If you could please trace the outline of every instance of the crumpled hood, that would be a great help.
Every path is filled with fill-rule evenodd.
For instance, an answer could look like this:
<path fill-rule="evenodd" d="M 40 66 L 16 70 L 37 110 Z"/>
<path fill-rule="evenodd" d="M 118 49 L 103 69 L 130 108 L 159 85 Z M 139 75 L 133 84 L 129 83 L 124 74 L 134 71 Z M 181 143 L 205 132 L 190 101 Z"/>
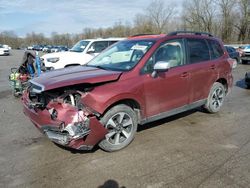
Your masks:
<path fill-rule="evenodd" d="M 42 90 L 48 90 L 77 84 L 88 83 L 98 83 L 117 80 L 122 73 L 123 72 L 116 71 L 112 71 L 99 69 L 94 67 L 80 66 L 74 66 L 76 67 L 72 67 L 61 69 L 56 70 L 44 73 L 42 73 L 40 77 L 35 78 L 30 81 L 31 82 L 36 85 L 42 87 Z"/>

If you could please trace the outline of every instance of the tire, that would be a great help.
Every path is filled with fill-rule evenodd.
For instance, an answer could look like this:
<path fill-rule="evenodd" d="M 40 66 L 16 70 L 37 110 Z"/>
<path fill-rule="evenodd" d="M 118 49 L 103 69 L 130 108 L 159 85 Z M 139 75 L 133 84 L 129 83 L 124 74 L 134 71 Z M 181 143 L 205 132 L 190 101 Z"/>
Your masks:
<path fill-rule="evenodd" d="M 210 113 L 217 113 L 220 109 L 223 104 L 225 96 L 225 88 L 221 83 L 217 82 L 215 82 L 211 88 L 208 96 L 207 101 L 204 107 Z"/>
<path fill-rule="evenodd" d="M 99 143 L 99 147 L 106 151 L 111 152 L 119 150 L 124 148 L 130 144 L 134 138 L 135 134 L 137 130 L 137 118 L 135 113 L 132 108 L 126 105 L 122 104 L 121 104 L 111 108 L 110 110 L 106 112 L 104 116 L 101 119 L 101 123 L 107 128 L 109 132 L 105 135 L 105 138 Z"/>

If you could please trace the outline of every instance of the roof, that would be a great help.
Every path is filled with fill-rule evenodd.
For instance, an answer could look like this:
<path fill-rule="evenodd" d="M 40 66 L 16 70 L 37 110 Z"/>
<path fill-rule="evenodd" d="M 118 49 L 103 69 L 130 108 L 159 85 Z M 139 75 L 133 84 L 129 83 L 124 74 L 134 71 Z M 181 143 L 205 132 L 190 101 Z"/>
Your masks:
<path fill-rule="evenodd" d="M 84 39 L 80 41 L 91 41 L 89 42 L 98 41 L 118 41 L 126 39 L 127 38 L 120 38 L 116 37 L 118 38 L 115 37 L 111 38 L 103 38 L 89 39 Z"/>
<path fill-rule="evenodd" d="M 139 35 L 134 35 L 127 38 L 130 39 L 149 39 L 156 38 L 154 39 L 166 37 L 166 34 L 137 34 Z"/>

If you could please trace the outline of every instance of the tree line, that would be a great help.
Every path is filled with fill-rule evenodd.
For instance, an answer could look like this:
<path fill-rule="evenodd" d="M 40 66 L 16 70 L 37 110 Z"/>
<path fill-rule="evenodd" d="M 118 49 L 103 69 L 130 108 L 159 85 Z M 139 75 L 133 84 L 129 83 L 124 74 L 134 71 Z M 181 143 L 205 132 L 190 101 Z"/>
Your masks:
<path fill-rule="evenodd" d="M 163 0 L 153 0 L 146 9 L 142 13 L 135 15 L 133 23 L 128 23 L 116 22 L 112 27 L 104 28 L 84 28 L 81 33 L 73 34 L 66 33 L 62 34 L 52 32 L 50 37 L 45 37 L 44 34 L 35 32 L 27 33 L 25 37 L 21 38 L 16 35 L 14 31 L 4 31 L 0 33 L 0 44 L 7 44 L 15 48 L 23 48 L 33 44 L 46 44 L 71 46 L 81 39 L 91 38 L 124 37 L 139 34 L 155 34 L 166 33 L 177 30 L 202 31 L 211 33 L 216 36 L 220 37 L 225 43 L 250 43 L 250 0 L 196 0 L 184 1 L 180 9 L 173 3 L 169 3 Z"/>

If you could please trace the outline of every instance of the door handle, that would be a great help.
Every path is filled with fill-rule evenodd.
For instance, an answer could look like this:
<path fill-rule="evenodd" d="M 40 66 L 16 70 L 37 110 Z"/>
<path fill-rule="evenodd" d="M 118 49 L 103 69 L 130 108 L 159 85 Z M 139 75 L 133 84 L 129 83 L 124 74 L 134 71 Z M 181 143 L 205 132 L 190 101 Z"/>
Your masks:
<path fill-rule="evenodd" d="M 215 65 L 211 65 L 210 68 L 210 69 L 215 70 L 216 69 Z"/>
<path fill-rule="evenodd" d="M 184 78 L 188 77 L 189 73 L 188 75 L 188 72 L 183 72 L 181 75 L 182 78 Z"/>

